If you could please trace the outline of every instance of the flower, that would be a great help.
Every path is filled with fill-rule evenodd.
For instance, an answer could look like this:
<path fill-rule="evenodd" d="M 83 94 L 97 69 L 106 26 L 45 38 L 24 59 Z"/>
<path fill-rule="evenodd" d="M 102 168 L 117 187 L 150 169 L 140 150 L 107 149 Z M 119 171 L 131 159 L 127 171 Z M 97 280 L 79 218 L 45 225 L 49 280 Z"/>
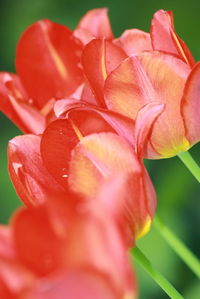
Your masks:
<path fill-rule="evenodd" d="M 148 175 L 143 165 L 141 160 L 146 139 L 151 129 L 154 122 L 158 116 L 163 110 L 163 105 L 147 104 L 138 114 L 135 124 L 128 119 L 115 113 L 102 109 L 98 109 L 94 106 L 82 103 L 78 102 L 72 109 L 66 112 L 63 101 L 58 105 L 62 104 L 62 115 L 66 114 L 65 118 L 54 121 L 47 127 L 42 136 L 41 143 L 41 153 L 44 164 L 55 180 L 65 188 L 70 187 L 74 192 L 78 192 L 87 197 L 94 196 L 99 189 L 99 183 L 103 180 L 119 174 L 127 176 L 127 192 L 121 198 L 122 205 L 124 206 L 124 215 L 125 221 L 128 225 L 128 239 L 133 240 L 142 236 L 149 230 L 156 206 L 156 199 L 155 192 Z"/>
<path fill-rule="evenodd" d="M 28 27 L 22 35 L 17 45 L 16 58 L 16 69 L 17 75 L 11 73 L 5 72 L 0 73 L 0 110 L 4 113 L 25 133 L 33 133 L 37 134 L 42 133 L 48 122 L 55 118 L 52 110 L 55 100 L 78 93 L 84 80 L 80 60 L 83 47 L 82 39 L 86 33 L 92 36 L 103 37 L 107 37 L 112 36 L 106 9 L 96 9 L 87 13 L 82 19 L 74 32 L 65 26 L 53 22 L 49 20 L 42 20 L 35 23 Z M 79 35 L 78 39 L 75 35 Z"/>
<path fill-rule="evenodd" d="M 135 278 L 129 265 L 128 255 L 125 249 L 124 241 L 117 218 L 117 207 L 112 205 L 115 194 L 116 182 L 102 187 L 102 194 L 85 204 L 75 195 L 71 193 L 64 197 L 55 198 L 36 207 L 28 208 L 20 208 L 12 218 L 10 226 L 0 227 L 0 294 L 2 298 L 18 298 L 22 299 L 41 298 L 61 298 L 65 297 L 75 299 L 83 298 L 116 299 L 128 298 L 132 299 L 136 298 L 136 287 Z M 110 206 L 101 196 L 110 196 Z"/>
<path fill-rule="evenodd" d="M 149 136 L 148 146 L 144 152 L 144 157 L 151 158 L 165 158 L 173 156 L 183 151 L 187 151 L 193 144 L 199 141 L 198 125 L 199 111 L 197 102 L 198 94 L 198 64 L 194 66 L 195 62 L 190 52 L 184 43 L 178 36 L 175 31 L 171 12 L 160 11 L 156 12 L 152 21 L 150 34 L 134 29 L 127 31 L 119 38 L 111 43 L 121 47 L 129 57 L 123 59 L 119 49 L 115 51 L 112 47 L 110 42 L 97 39 L 92 41 L 85 46 L 82 56 L 83 71 L 88 81 L 90 87 L 97 101 L 97 105 L 118 113 L 135 121 L 138 112 L 146 103 L 165 103 L 165 111 L 157 119 Z M 117 62 L 112 69 L 109 57 L 113 57 Z M 81 98 L 87 102 L 87 96 Z M 90 66 L 89 61 L 93 62 L 93 67 Z M 193 116 L 190 114 L 193 110 Z"/>
<path fill-rule="evenodd" d="M 127 177 L 127 183 L 128 193 L 122 193 L 121 198 L 121 203 L 123 206 L 123 218 L 127 227 L 127 239 L 129 244 L 149 230 L 156 205 L 156 199 L 155 192 L 145 169 L 141 161 L 144 144 L 153 123 L 163 109 L 163 105 L 150 104 L 143 108 L 138 115 L 135 126 L 124 117 L 112 112 L 110 114 L 103 110 L 90 110 L 86 107 L 73 109 L 68 113 L 67 118 L 56 120 L 49 125 L 42 136 L 26 135 L 17 137 L 10 141 L 8 148 L 9 170 L 12 181 L 20 198 L 29 206 L 40 204 L 53 195 L 58 196 L 65 193 L 68 188 L 80 194 L 88 199 L 95 197 L 99 190 L 100 183 L 106 179 L 110 179 L 117 174 Z M 40 138 L 41 140 L 41 151 L 40 148 Z"/>

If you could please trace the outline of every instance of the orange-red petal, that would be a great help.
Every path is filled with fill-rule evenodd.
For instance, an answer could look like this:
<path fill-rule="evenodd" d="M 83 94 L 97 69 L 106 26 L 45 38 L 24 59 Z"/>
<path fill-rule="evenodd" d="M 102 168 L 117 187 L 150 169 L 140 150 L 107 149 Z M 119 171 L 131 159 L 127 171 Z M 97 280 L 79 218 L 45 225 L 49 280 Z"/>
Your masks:
<path fill-rule="evenodd" d="M 45 118 L 40 112 L 40 111 L 33 106 L 28 99 L 27 95 L 22 85 L 18 76 L 10 73 L 0 73 L 0 110 L 12 121 L 25 133 L 33 133 L 37 134 L 42 133 L 45 127 Z"/>
<path fill-rule="evenodd" d="M 38 108 L 42 108 L 49 99 L 56 98 L 60 98 L 69 95 L 74 92 L 83 80 L 82 73 L 79 67 L 80 57 L 82 48 L 78 43 L 76 39 L 72 36 L 72 32 L 66 27 L 52 22 L 48 20 L 43 20 L 35 23 L 28 28 L 23 34 L 17 46 L 16 63 L 16 69 L 29 96 Z"/>
<path fill-rule="evenodd" d="M 83 70 L 92 90 L 95 95 L 98 102 L 100 106 L 105 107 L 104 98 L 104 94 L 103 90 L 105 81 L 109 73 L 119 65 L 121 61 L 127 57 L 123 50 L 119 48 L 119 47 L 104 39 L 94 39 L 85 47 L 83 53 L 82 58 Z"/>
<path fill-rule="evenodd" d="M 44 166 L 40 154 L 40 137 L 35 135 L 25 135 L 16 137 L 9 142 L 8 149 L 8 154 L 9 170 L 12 181 L 18 195 L 23 202 L 28 206 L 34 206 L 40 204 L 44 202 L 52 197 L 57 194 L 61 194 L 64 190 L 54 179 L 48 172 Z"/>
<path fill-rule="evenodd" d="M 102 8 L 98 9 L 94 9 L 87 12 L 80 21 L 77 27 L 77 29 L 81 29 L 86 31 L 86 30 L 96 38 L 105 38 L 109 40 L 113 39 L 113 35 L 108 16 L 107 12 L 108 12 L 107 8 Z"/>
<path fill-rule="evenodd" d="M 150 33 L 151 32 L 152 45 L 154 50 L 157 50 L 176 55 L 191 67 L 193 66 L 195 62 L 193 57 L 191 53 L 186 45 L 180 38 L 177 34 L 174 27 L 173 14 L 171 11 L 158 10 L 154 15 L 152 20 Z"/>

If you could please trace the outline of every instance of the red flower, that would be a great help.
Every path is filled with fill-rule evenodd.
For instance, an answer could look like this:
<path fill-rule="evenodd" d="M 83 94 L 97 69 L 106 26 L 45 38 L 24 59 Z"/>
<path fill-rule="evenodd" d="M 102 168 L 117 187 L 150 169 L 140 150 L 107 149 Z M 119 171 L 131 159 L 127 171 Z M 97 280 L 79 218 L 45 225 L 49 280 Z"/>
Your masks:
<path fill-rule="evenodd" d="M 96 198 L 86 203 L 71 193 L 62 197 L 52 199 L 46 204 L 29 209 L 23 208 L 16 213 L 11 222 L 11 227 L 0 227 L 0 298 L 21 298 L 31 299 L 50 298 L 54 299 L 66 297 L 70 299 L 88 298 L 110 299 L 135 298 L 136 291 L 135 280 L 130 268 L 123 237 L 118 220 L 119 211 L 120 207 L 112 204 L 116 195 L 116 187 L 120 182 L 117 178 L 118 181 L 102 187 L 102 193 Z M 104 196 L 109 196 L 110 202 L 104 200 Z"/>
<path fill-rule="evenodd" d="M 145 141 L 151 129 L 153 123 L 163 109 L 163 105 L 159 105 L 151 104 L 146 106 L 139 112 L 135 125 L 128 119 L 115 113 L 105 111 L 104 109 L 96 109 L 95 107 L 86 105 L 78 103 L 79 106 L 69 111 L 66 119 L 60 119 L 53 122 L 49 125 L 42 136 L 41 147 L 42 158 L 45 165 L 56 181 L 66 189 L 69 185 L 74 192 L 80 193 L 88 198 L 95 196 L 99 189 L 99 184 L 102 180 L 111 178 L 117 174 L 125 175 L 128 179 L 127 184 L 127 192 L 121 195 L 121 202 L 124 207 L 123 217 L 127 226 L 128 238 L 132 240 L 141 236 L 149 230 L 156 205 L 156 196 L 151 182 L 141 161 Z"/>
<path fill-rule="evenodd" d="M 17 45 L 16 58 L 16 67 L 17 75 L 5 72 L 0 74 L 0 108 L 24 133 L 42 133 L 47 124 L 54 116 L 52 109 L 55 100 L 72 95 L 84 80 L 80 62 L 83 45 L 81 40 L 87 30 L 89 35 L 100 37 L 107 37 L 112 36 L 106 9 L 99 9 L 88 12 L 82 19 L 74 33 L 66 27 L 47 20 L 38 21 L 30 26 L 22 35 Z M 79 39 L 75 37 L 77 30 L 83 30 L 84 34 L 79 32 Z"/>

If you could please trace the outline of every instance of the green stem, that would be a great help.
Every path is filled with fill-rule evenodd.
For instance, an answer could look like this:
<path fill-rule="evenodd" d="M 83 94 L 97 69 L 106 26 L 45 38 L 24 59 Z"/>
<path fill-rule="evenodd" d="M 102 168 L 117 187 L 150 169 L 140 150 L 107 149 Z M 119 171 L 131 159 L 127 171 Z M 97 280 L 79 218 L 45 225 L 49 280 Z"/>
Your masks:
<path fill-rule="evenodd" d="M 138 247 L 137 247 L 133 249 L 132 250 L 132 251 L 136 260 L 153 279 L 166 293 L 170 298 L 177 299 L 184 299 L 184 298 L 173 286 L 170 282 L 152 266 L 150 262 Z"/>
<path fill-rule="evenodd" d="M 192 157 L 189 152 L 183 152 L 179 154 L 178 155 L 178 156 L 180 159 L 185 165 L 197 180 L 200 184 L 200 168 L 197 163 L 196 163 Z"/>
<path fill-rule="evenodd" d="M 200 262 L 198 259 L 186 246 L 165 224 L 161 221 L 157 215 L 154 217 L 154 221 L 153 225 L 157 230 L 167 242 L 170 246 L 177 254 L 188 266 L 197 276 L 199 279 L 200 277 Z"/>

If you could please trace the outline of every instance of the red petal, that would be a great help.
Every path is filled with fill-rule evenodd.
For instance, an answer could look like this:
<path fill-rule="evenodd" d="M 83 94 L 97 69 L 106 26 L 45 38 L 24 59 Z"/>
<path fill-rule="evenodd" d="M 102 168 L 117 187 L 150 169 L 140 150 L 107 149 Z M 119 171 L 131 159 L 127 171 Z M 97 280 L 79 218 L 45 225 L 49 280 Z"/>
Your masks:
<path fill-rule="evenodd" d="M 0 73 L 0 108 L 3 113 L 12 121 L 25 133 L 33 133 L 38 134 L 44 131 L 45 125 L 45 119 L 39 111 L 30 103 L 18 77 L 16 75 L 8 73 Z"/>
<path fill-rule="evenodd" d="M 68 273 L 54 279 L 45 280 L 35 287 L 32 291 L 28 291 L 25 296 L 26 299 L 45 299 L 43 298 L 54 299 L 66 298 L 73 299 L 109 299 L 121 299 L 122 297 L 112 286 L 110 282 L 102 275 L 97 272 L 99 271 L 88 271 L 88 269 L 77 269 L 66 272 Z"/>
<path fill-rule="evenodd" d="M 0 225 L 0 258 L 6 258 L 13 259 L 15 256 L 14 245 L 13 247 L 12 233 L 10 227 L 6 226 Z"/>
<path fill-rule="evenodd" d="M 113 71 L 107 79 L 105 85 L 105 98 L 107 105 L 110 109 L 134 119 L 135 119 L 138 112 L 145 104 L 152 102 L 166 104 L 165 110 L 156 122 L 153 129 L 151 137 L 151 141 L 155 151 L 158 152 L 157 157 L 161 155 L 167 157 L 175 155 L 184 148 L 185 148 L 188 142 L 185 139 L 185 132 L 182 117 L 180 111 L 180 104 L 185 82 L 190 70 L 188 66 L 179 59 L 178 59 L 173 56 L 156 52 L 150 53 L 150 52 L 135 56 L 131 56 L 121 63 L 119 67 Z"/>
<path fill-rule="evenodd" d="M 9 142 L 8 150 L 9 168 L 10 176 L 15 188 L 17 193 L 22 201 L 28 206 L 37 205 L 44 202 L 47 198 L 51 197 L 56 194 L 60 194 L 63 190 L 48 172 L 44 166 L 40 156 L 40 137 L 32 135 L 23 135 L 25 136 L 20 136 L 13 139 Z"/>
<path fill-rule="evenodd" d="M 102 107 L 105 107 L 104 98 L 104 83 L 106 78 L 109 73 L 119 65 L 121 61 L 127 57 L 123 51 L 123 50 L 111 43 L 103 39 L 95 39 L 90 42 L 84 49 L 82 57 L 82 62 L 85 74 L 95 95 L 97 100 Z"/>
<path fill-rule="evenodd" d="M 13 229 L 14 239 L 18 257 L 22 264 L 26 266 L 32 272 L 40 276 L 46 275 L 59 268 L 63 265 L 64 266 L 63 260 L 64 254 L 63 239 L 58 237 L 53 226 L 50 222 L 51 221 L 50 216 L 44 208 L 42 207 L 36 209 L 23 209 L 19 211 L 15 216 L 13 220 Z"/>
<path fill-rule="evenodd" d="M 87 12 L 83 17 L 79 23 L 77 27 L 77 29 L 82 29 L 86 30 L 94 36 L 94 37 L 99 38 L 113 39 L 113 35 L 109 19 L 107 13 L 108 10 L 105 8 L 102 8 L 98 9 L 94 9 Z"/>
<path fill-rule="evenodd" d="M 152 45 L 154 50 L 164 51 L 165 52 L 176 55 L 180 58 L 191 67 L 193 66 L 195 62 L 193 57 L 191 53 L 185 44 L 179 37 L 176 33 L 174 27 L 173 15 L 171 11 L 158 10 L 154 15 L 151 25 L 151 31 Z"/>
<path fill-rule="evenodd" d="M 39 108 L 44 106 L 46 102 L 52 98 L 59 98 L 70 95 L 79 86 L 83 79 L 81 70 L 80 70 L 78 65 L 82 49 L 75 39 L 72 36 L 72 32 L 67 27 L 52 22 L 48 20 L 42 20 L 31 25 L 23 34 L 17 46 L 16 67 L 18 73 L 23 83 L 30 98 L 32 98 L 35 105 Z"/>
<path fill-rule="evenodd" d="M 148 51 L 152 50 L 151 40 L 150 38 L 150 34 L 140 30 L 136 29 L 129 29 L 131 30 L 126 30 L 119 38 L 114 41 L 114 43 L 123 49 L 128 56 L 133 55 L 131 54 L 136 54 L 140 53 L 144 51 Z"/>
<path fill-rule="evenodd" d="M 186 131 L 186 135 L 192 145 L 200 140 L 200 63 L 197 63 L 196 65 L 191 72 L 186 83 L 185 88 L 185 89 L 182 101 L 182 110 Z"/>

